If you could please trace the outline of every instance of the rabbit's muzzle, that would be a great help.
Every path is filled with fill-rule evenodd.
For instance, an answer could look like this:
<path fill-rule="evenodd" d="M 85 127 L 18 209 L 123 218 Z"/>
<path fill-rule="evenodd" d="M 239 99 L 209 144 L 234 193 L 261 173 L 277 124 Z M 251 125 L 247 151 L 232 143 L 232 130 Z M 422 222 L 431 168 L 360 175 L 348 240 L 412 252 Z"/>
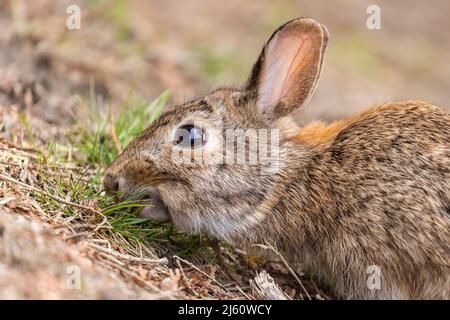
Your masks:
<path fill-rule="evenodd" d="M 170 220 L 170 216 L 169 211 L 167 207 L 164 203 L 159 192 L 155 188 L 151 187 L 147 187 L 145 191 L 144 199 L 148 200 L 149 205 L 143 208 L 138 216 L 151 220 L 153 222 L 161 223 L 166 222 Z"/>
<path fill-rule="evenodd" d="M 126 185 L 126 180 L 122 177 L 114 176 L 110 174 L 106 174 L 103 182 L 106 193 L 110 195 L 114 195 L 117 202 L 126 200 L 135 201 L 140 204 L 148 204 L 140 211 L 139 216 L 151 220 L 152 222 L 161 223 L 166 222 L 170 220 L 170 215 L 168 210 L 161 197 L 160 193 L 153 187 L 147 186 L 141 190 L 134 192 L 130 192 L 129 188 Z"/>
<path fill-rule="evenodd" d="M 103 181 L 104 189 L 108 194 L 110 194 L 117 193 L 119 190 L 119 182 L 118 178 L 110 174 L 106 174 Z"/>

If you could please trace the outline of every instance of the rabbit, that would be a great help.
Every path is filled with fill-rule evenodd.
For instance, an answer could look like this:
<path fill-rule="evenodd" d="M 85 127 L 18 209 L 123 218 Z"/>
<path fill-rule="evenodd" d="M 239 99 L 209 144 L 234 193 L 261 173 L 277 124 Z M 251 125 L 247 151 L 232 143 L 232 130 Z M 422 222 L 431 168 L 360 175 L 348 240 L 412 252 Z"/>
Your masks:
<path fill-rule="evenodd" d="M 320 74 L 329 37 L 326 27 L 309 18 L 297 18 L 279 27 L 267 41 L 243 88 L 220 88 L 199 99 L 167 108 L 161 116 L 128 145 L 105 171 L 104 189 L 124 199 L 140 194 L 150 204 L 139 214 L 156 222 L 170 221 L 179 229 L 188 232 L 203 232 L 243 248 L 251 248 L 258 244 L 270 244 L 290 262 L 301 264 L 338 299 L 450 299 L 450 112 L 422 101 L 393 102 L 373 107 L 349 118 L 330 123 L 317 122 L 301 127 L 293 120 L 293 114 L 305 105 L 314 91 Z M 242 138 L 242 132 L 256 129 L 274 133 L 273 139 L 256 138 L 258 143 L 270 140 L 273 149 L 270 155 L 252 148 L 248 143 L 244 145 L 245 160 L 260 153 L 262 158 L 255 162 L 222 160 L 236 155 L 237 151 L 227 148 L 236 144 L 234 139 L 224 148 L 225 135 L 232 131 Z"/>

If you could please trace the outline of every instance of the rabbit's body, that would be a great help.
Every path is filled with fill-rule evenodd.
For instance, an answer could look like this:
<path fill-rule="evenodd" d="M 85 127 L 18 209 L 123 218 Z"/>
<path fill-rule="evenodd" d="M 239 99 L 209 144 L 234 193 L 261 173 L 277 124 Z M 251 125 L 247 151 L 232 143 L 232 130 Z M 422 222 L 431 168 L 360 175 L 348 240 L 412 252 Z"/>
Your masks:
<path fill-rule="evenodd" d="M 450 299 L 450 112 L 425 103 L 414 101 L 388 104 L 371 109 L 349 119 L 329 124 L 315 123 L 299 129 L 290 117 L 310 96 L 317 82 L 328 37 L 324 27 L 309 19 L 296 19 L 279 28 L 264 47 L 244 89 L 219 89 L 201 99 L 167 109 L 161 117 L 129 145 L 108 169 L 104 182 L 106 190 L 122 192 L 126 198 L 141 191 L 148 194 L 156 206 L 143 209 L 142 215 L 158 221 L 171 220 L 178 228 L 190 232 L 202 231 L 244 247 L 268 243 L 272 245 L 291 261 L 299 262 L 330 287 L 337 297 L 348 298 Z M 228 132 L 247 132 L 264 129 L 279 134 L 266 141 L 258 136 L 257 146 L 276 143 L 269 156 L 277 155 L 277 166 L 273 167 L 265 154 L 251 148 L 254 144 L 246 139 L 243 149 L 222 149 Z M 245 162 L 220 161 L 231 155 L 234 161 L 241 151 Z M 260 160 L 256 163 L 246 162 L 252 155 Z M 189 155 L 184 160 L 180 162 L 179 155 Z M 230 145 L 234 148 L 238 143 L 233 139 Z"/>
<path fill-rule="evenodd" d="M 427 298 L 450 299 L 450 291 L 450 113 L 425 103 L 412 101 L 408 102 L 387 104 L 367 111 L 347 121 L 342 121 L 320 128 L 314 123 L 313 138 L 307 138 L 309 128 L 289 130 L 290 139 L 299 145 L 293 144 L 288 167 L 284 173 L 285 180 L 273 188 L 264 204 L 264 208 L 270 208 L 265 220 L 236 240 L 239 244 L 263 243 L 269 239 L 287 257 L 301 263 L 331 286 L 339 297 L 356 298 L 401 298 L 416 299 Z M 379 289 L 368 289 L 375 266 L 381 271 L 381 285 Z"/>

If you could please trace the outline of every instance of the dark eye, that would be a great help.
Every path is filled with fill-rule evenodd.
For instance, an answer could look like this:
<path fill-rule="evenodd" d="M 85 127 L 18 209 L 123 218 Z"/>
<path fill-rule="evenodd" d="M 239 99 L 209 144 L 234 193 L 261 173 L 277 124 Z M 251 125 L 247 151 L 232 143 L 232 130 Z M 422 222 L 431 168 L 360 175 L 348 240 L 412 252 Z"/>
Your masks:
<path fill-rule="evenodd" d="M 176 130 L 175 136 L 174 143 L 183 147 L 196 148 L 203 146 L 206 142 L 206 135 L 204 130 L 195 126 L 191 125 L 183 125 Z"/>

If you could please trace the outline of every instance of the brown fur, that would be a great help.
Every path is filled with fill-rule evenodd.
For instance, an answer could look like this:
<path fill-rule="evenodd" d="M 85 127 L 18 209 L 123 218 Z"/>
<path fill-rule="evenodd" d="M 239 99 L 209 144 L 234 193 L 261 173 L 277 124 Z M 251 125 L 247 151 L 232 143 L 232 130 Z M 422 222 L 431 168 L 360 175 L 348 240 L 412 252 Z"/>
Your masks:
<path fill-rule="evenodd" d="M 387 104 L 380 106 L 371 108 L 356 115 L 350 118 L 328 123 L 321 121 L 314 122 L 302 128 L 296 128 L 293 133 L 289 133 L 289 138 L 297 142 L 314 147 L 322 146 L 331 143 L 338 134 L 346 128 L 354 124 L 359 122 L 365 118 L 372 117 L 383 110 L 391 108 L 392 104 Z M 282 125 L 284 127 L 292 126 L 292 124 L 284 123 Z M 423 102 L 417 101 L 419 105 Z M 406 102 L 399 104 L 405 105 Z"/>
<path fill-rule="evenodd" d="M 348 120 L 344 120 L 342 121 L 337 121 L 330 124 L 325 123 L 320 121 L 314 122 L 306 126 L 298 131 L 293 138 L 294 141 L 300 143 L 313 147 L 317 147 L 322 145 L 331 143 L 341 130 L 347 126 L 352 122 Z"/>
<path fill-rule="evenodd" d="M 156 188 L 166 206 L 171 220 L 178 228 L 190 232 L 202 231 L 244 247 L 269 242 L 291 261 L 300 262 L 341 298 L 372 299 L 450 299 L 450 112 L 421 101 L 389 103 L 368 110 L 349 119 L 328 124 L 318 122 L 299 129 L 286 112 L 294 107 L 288 104 L 295 99 L 304 102 L 311 90 L 290 91 L 289 97 L 281 97 L 279 105 L 269 107 L 261 113 L 255 111 L 259 74 L 264 68 L 264 58 L 259 58 L 245 89 L 218 89 L 204 98 L 170 108 L 139 137 L 134 140 L 109 168 L 105 180 L 105 188 L 122 190 L 127 196 L 150 187 Z M 193 122 L 204 124 L 209 133 L 215 127 L 222 136 L 226 129 L 280 128 L 280 168 L 272 174 L 260 174 L 265 164 L 225 164 L 208 161 L 223 151 L 212 143 L 216 134 L 211 132 L 207 147 L 190 151 L 192 156 L 201 154 L 206 161 L 201 163 L 178 163 L 171 157 L 180 151 L 171 141 L 171 132 L 180 125 Z M 311 27 L 312 20 L 297 19 L 275 31 L 281 33 L 288 24 L 297 24 L 295 30 L 307 30 L 327 37 L 322 27 Z M 381 288 L 368 289 L 368 267 L 376 265 L 381 270 Z M 310 76 L 309 86 L 315 86 L 317 73 Z M 310 61 L 321 64 L 321 57 Z M 317 66 L 307 70 L 321 71 Z"/>

